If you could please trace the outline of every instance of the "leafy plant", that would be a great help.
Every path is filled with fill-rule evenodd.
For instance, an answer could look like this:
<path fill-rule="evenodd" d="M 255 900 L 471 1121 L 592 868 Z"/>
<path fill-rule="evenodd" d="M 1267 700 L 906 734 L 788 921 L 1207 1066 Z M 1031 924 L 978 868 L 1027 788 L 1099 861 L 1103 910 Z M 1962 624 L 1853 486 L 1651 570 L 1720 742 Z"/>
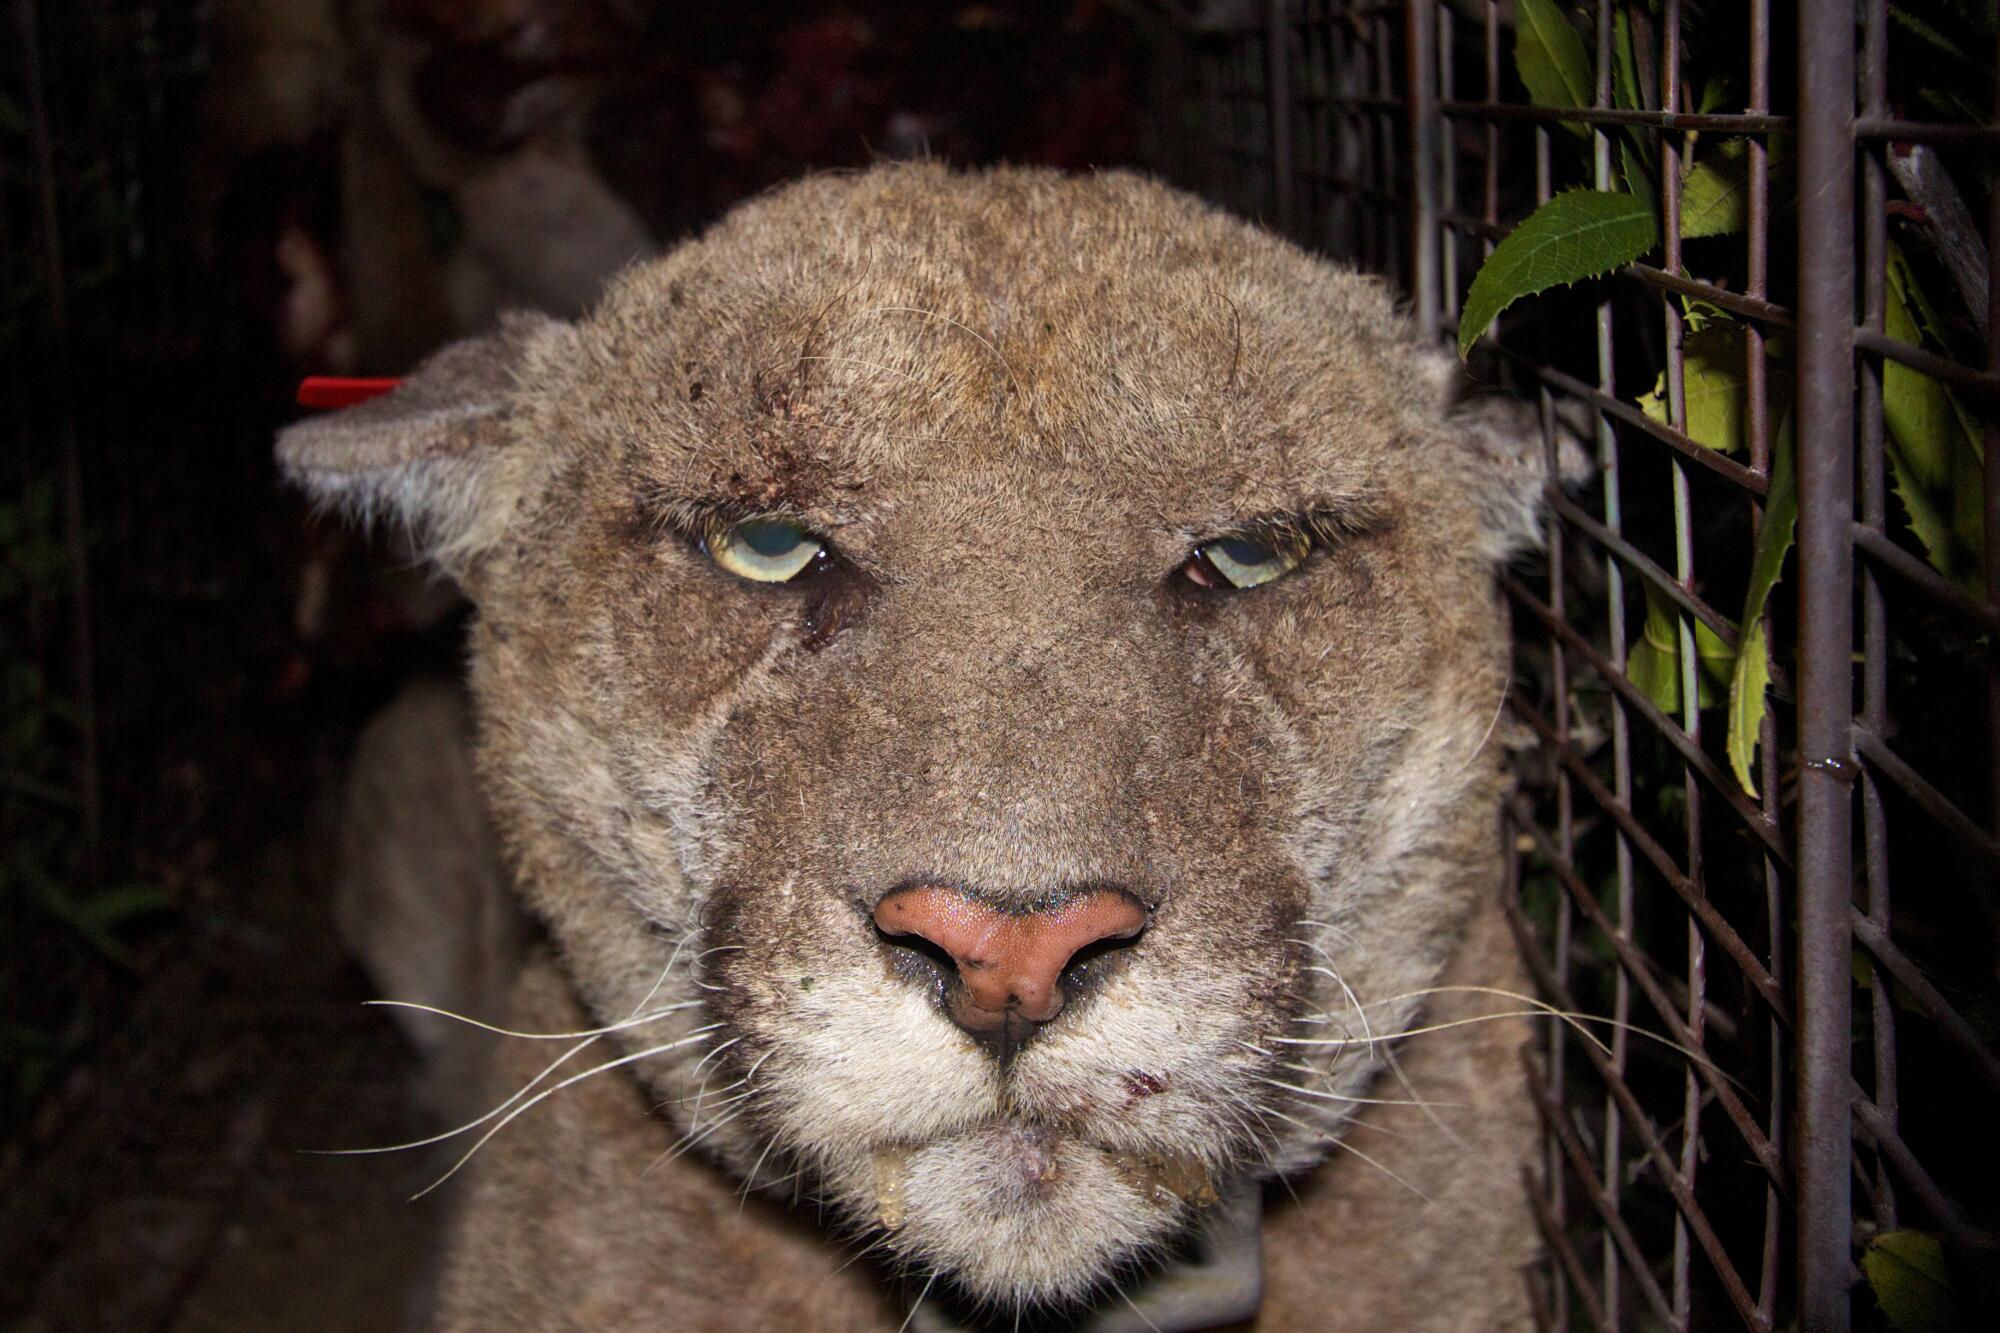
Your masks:
<path fill-rule="evenodd" d="M 1871 1291 L 1893 1333 L 1946 1333 L 1963 1327 L 1946 1267 L 1942 1246 L 1936 1238 L 1920 1231 L 1890 1231 L 1874 1237 L 1862 1255 L 1861 1263 Z"/>
<path fill-rule="evenodd" d="M 1788 405 L 1790 343 L 1781 336 L 1766 337 L 1766 418 L 1780 422 L 1770 455 L 1770 484 L 1733 652 L 1707 625 L 1695 620 L 1684 634 L 1679 611 L 1653 587 L 1645 587 L 1647 616 L 1625 662 L 1628 678 L 1670 715 L 1684 710 L 1682 647 L 1694 646 L 1698 709 L 1727 704 L 1725 748 L 1732 771 L 1745 791 L 1755 795 L 1754 762 L 1767 709 L 1771 649 L 1763 622 L 1794 541 L 1797 511 L 1793 434 Z M 1648 131 L 1624 125 L 1615 129 L 1617 170 L 1608 189 L 1570 189 L 1552 196 L 1502 239 L 1476 274 L 1464 302 L 1456 342 L 1463 357 L 1506 309 L 1526 297 L 1616 271 L 1658 248 L 1662 232 L 1657 192 L 1658 153 Z M 1984 469 L 1979 430 L 1948 385 L 1887 357 L 1881 375 L 1889 477 L 1914 540 L 1932 566 L 1976 594 L 1982 590 Z M 1647 416 L 1722 454 L 1744 452 L 1750 418 L 1747 329 L 1742 320 L 1708 302 L 1683 303 L 1681 413 L 1675 422 L 1664 370 L 1637 402 Z M 1747 225 L 1750 155 L 1747 140 L 1687 133 L 1680 139 L 1679 232 L 1688 241 L 1740 233 Z M 1554 109 L 1587 108 L 1597 83 L 1583 38 L 1555 0 L 1519 0 L 1514 52 L 1516 71 L 1536 104 Z M 1916 267 L 1893 241 L 1887 259 L 1888 294 L 1883 331 L 1892 339 L 1946 355 L 1953 351 L 1950 329 L 1926 294 Z M 1623 7 L 1612 17 L 1610 100 L 1619 109 L 1645 109 L 1643 40 Z M 1710 112 L 1728 104 L 1727 81 L 1711 76 L 1699 79 L 1693 110 Z M 1767 150 L 1775 197 L 1781 197 L 1789 161 L 1784 141 L 1774 137 Z M 1891 15 L 1933 45 L 1950 39 L 1898 7 Z M 1588 140 L 1584 124 L 1565 121 L 1560 126 Z"/>
<path fill-rule="evenodd" d="M 1601 192 L 1579 188 L 1553 196 L 1502 241 L 1479 270 L 1467 295 L 1458 331 L 1458 350 L 1463 357 L 1503 310 L 1522 297 L 1604 274 L 1630 262 L 1657 245 L 1659 227 L 1653 206 L 1628 194 Z"/>
<path fill-rule="evenodd" d="M 0 862 L 0 894 L 17 920 L 23 908 L 37 910 L 63 923 L 103 959 L 126 966 L 132 959 L 117 933 L 128 923 L 172 906 L 170 897 L 155 887 L 133 884 L 86 888 L 76 884 L 74 797 L 69 785 L 68 759 L 80 719 L 76 705 L 51 684 L 34 649 L 35 628 L 54 619 L 71 556 L 62 538 L 54 484 L 44 478 L 25 486 L 16 498 L 0 500 L 0 613 L 30 632 L 0 643 L 0 828 L 7 833 Z"/>

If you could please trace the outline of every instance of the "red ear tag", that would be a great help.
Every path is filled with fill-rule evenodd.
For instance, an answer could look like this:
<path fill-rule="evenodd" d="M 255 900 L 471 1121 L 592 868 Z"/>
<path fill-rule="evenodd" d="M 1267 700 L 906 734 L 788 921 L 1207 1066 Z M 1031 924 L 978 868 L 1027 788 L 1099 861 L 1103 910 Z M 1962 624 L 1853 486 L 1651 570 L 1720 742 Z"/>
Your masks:
<path fill-rule="evenodd" d="M 390 392 L 400 384 L 400 377 L 367 378 L 363 377 L 307 376 L 301 381 L 295 398 L 301 407 L 317 409 L 338 409 L 366 401 Z"/>

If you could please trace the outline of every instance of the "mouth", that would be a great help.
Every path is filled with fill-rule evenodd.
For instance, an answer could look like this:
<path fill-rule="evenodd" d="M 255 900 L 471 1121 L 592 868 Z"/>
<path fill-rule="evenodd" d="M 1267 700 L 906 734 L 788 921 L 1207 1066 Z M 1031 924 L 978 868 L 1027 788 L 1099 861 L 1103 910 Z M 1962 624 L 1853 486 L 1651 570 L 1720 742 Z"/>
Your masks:
<path fill-rule="evenodd" d="M 1086 1153 L 1108 1166 L 1115 1179 L 1140 1199 L 1160 1210 L 1205 1209 L 1221 1197 L 1208 1164 L 1192 1154 L 1171 1152 L 1143 1153 L 1091 1143 L 1047 1126 L 1006 1119 L 941 1144 L 892 1143 L 875 1148 L 871 1155 L 875 1200 L 875 1221 L 886 1231 L 896 1232 L 908 1222 L 911 1180 L 925 1153 L 959 1148 L 982 1160 L 991 1198 L 1005 1198 L 1025 1207 L 1056 1203 L 1079 1153 Z"/>
<path fill-rule="evenodd" d="M 1216 1205 L 1222 1192 L 1206 1163 L 1187 1153 L 1135 1151 L 1094 1143 L 1066 1130 L 1007 1116 L 956 1135 L 921 1143 L 893 1142 L 874 1147 L 861 1171 L 849 1177 L 851 1199 L 885 1235 L 888 1250 L 915 1270 L 950 1275 L 953 1286 L 977 1301 L 998 1301 L 1023 1307 L 1064 1305 L 1085 1298 L 1110 1275 L 1173 1244 Z"/>

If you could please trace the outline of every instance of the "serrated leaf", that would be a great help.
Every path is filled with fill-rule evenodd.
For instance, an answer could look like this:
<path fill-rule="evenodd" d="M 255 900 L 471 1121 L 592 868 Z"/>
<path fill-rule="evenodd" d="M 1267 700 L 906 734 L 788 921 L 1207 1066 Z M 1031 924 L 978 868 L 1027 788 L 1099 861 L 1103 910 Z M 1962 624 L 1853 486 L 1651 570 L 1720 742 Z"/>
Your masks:
<path fill-rule="evenodd" d="M 1635 260 L 1658 243 L 1658 226 L 1654 211 L 1633 196 L 1577 189 L 1553 196 L 1505 237 L 1483 263 L 1468 291 L 1458 331 L 1458 350 L 1462 357 L 1502 312 L 1519 298 L 1600 275 Z"/>
<path fill-rule="evenodd" d="M 1681 713 L 1684 695 L 1679 632 L 1679 608 L 1649 582 L 1642 583 L 1646 604 L 1646 615 L 1640 636 L 1627 653 L 1626 676 L 1663 711 L 1672 716 Z M 1721 684 L 1729 679 L 1736 655 L 1705 622 L 1694 620 L 1693 630 L 1696 658 L 1696 706 L 1709 708 L 1722 700 Z"/>
<path fill-rule="evenodd" d="M 1907 515 L 1912 532 L 1933 568 L 1971 590 L 1981 587 L 1982 525 L 1969 516 L 1983 497 L 1983 485 L 1970 483 L 1979 470 L 1967 462 L 1980 456 L 1961 409 L 1941 381 L 1885 357 L 1882 372 L 1882 400 L 1891 483 Z M 1888 337 L 1915 346 L 1924 346 L 1926 324 L 1935 332 L 1938 322 L 1903 251 L 1891 241 L 1888 256 L 1884 332 Z"/>
<path fill-rule="evenodd" d="M 1699 238 L 1741 232 L 1746 225 L 1748 193 L 1748 145 L 1744 139 L 1726 139 L 1708 148 L 1681 179 L 1680 218 L 1681 235 L 1685 238 Z"/>
<path fill-rule="evenodd" d="M 1754 553 L 1740 624 L 1739 650 L 1731 673 L 1727 714 L 1726 751 L 1733 771 L 1746 793 L 1758 795 L 1753 766 L 1767 706 L 1766 693 L 1769 683 L 1769 662 L 1764 620 L 1770 594 L 1778 582 L 1795 539 L 1797 502 L 1793 420 L 1788 413 L 1780 423 L 1772 457 L 1771 483 Z"/>
<path fill-rule="evenodd" d="M 1590 62 L 1579 34 L 1553 0 L 1517 0 L 1517 22 L 1514 53 L 1517 72 L 1535 104 L 1547 108 L 1586 108 L 1593 98 Z M 1587 136 L 1587 128 L 1580 122 L 1562 122 L 1562 128 L 1577 136 Z"/>
<path fill-rule="evenodd" d="M 1891 1231 L 1874 1237 L 1863 1254 L 1861 1264 L 1876 1301 L 1893 1333 L 1948 1333 L 1962 1327 L 1941 1245 L 1936 1238 L 1916 1231 Z"/>

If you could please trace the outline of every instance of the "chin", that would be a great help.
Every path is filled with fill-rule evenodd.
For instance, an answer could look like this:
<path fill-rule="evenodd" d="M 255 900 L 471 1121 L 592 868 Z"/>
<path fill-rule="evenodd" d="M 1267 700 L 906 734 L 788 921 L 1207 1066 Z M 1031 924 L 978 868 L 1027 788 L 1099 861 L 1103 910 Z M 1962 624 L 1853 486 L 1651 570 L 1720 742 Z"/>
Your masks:
<path fill-rule="evenodd" d="M 922 1281 L 942 1276 L 976 1303 L 1007 1308 L 1060 1306 L 1085 1300 L 1109 1279 L 1134 1267 L 1173 1240 L 1215 1195 L 1207 1173 L 1191 1159 L 1114 1151 L 1042 1125 L 1006 1120 L 928 1144 L 878 1147 L 841 1184 L 886 1236 L 885 1247 Z"/>

